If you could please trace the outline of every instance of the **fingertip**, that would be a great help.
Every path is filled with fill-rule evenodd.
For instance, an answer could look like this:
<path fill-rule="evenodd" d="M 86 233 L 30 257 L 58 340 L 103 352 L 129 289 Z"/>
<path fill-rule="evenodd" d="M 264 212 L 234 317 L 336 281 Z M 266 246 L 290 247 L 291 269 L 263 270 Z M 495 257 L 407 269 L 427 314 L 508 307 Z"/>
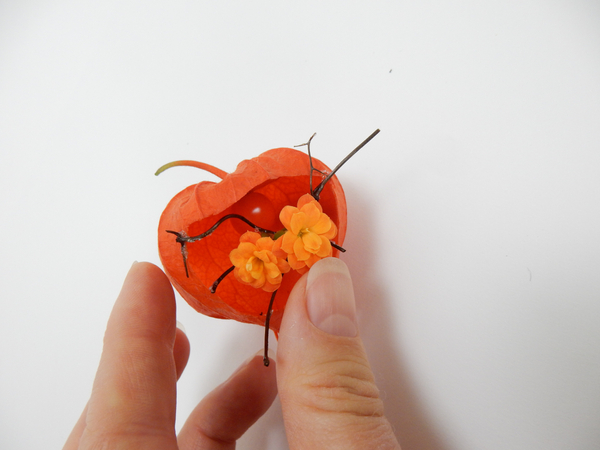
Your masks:
<path fill-rule="evenodd" d="M 126 277 L 110 317 L 107 331 L 112 331 L 117 324 L 128 333 L 149 332 L 161 335 L 173 342 L 176 324 L 175 319 L 176 305 L 174 292 L 169 280 L 160 268 L 150 262 L 134 262 L 131 267 Z"/>
<path fill-rule="evenodd" d="M 129 270 L 125 282 L 126 283 L 138 282 L 142 280 L 161 288 L 165 288 L 174 296 L 174 295 L 170 282 L 164 272 L 159 267 L 152 263 L 148 262 L 142 262 L 134 261 Z"/>

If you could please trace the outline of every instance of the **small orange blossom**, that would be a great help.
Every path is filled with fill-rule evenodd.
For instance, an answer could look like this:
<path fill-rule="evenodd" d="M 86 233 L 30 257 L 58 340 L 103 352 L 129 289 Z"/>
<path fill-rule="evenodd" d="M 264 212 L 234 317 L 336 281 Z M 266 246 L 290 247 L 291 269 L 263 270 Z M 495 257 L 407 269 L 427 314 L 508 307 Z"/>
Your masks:
<path fill-rule="evenodd" d="M 288 261 L 292 269 L 296 270 L 300 273 L 304 273 L 315 263 L 321 259 L 332 255 L 332 247 L 330 241 L 337 235 L 337 227 L 323 211 L 321 205 L 309 194 L 304 194 L 298 201 L 297 207 L 285 206 L 280 213 L 280 219 L 286 230 L 282 238 L 281 248 L 288 254 Z"/>
<path fill-rule="evenodd" d="M 285 259 L 287 255 L 281 248 L 281 239 L 275 241 L 269 237 L 263 237 L 258 233 L 249 231 L 240 236 L 240 245 L 230 253 L 230 260 L 235 267 L 234 272 L 235 277 L 240 281 L 255 288 L 261 288 L 265 291 L 272 292 L 276 290 L 280 287 L 282 280 L 282 273 L 286 273 L 291 269 L 288 263 Z"/>

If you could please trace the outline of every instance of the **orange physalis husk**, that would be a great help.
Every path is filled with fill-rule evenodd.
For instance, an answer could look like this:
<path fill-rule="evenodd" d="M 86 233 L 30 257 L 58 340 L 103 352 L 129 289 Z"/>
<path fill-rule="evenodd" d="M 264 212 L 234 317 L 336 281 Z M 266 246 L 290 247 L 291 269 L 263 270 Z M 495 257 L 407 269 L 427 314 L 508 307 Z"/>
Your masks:
<path fill-rule="evenodd" d="M 283 278 L 282 274 L 289 272 L 290 266 L 286 260 L 288 254 L 281 249 L 281 237 L 276 242 L 270 237 L 261 237 L 260 233 L 252 232 L 246 232 L 240 238 L 240 245 L 230 253 L 230 260 L 235 267 L 234 272 L 234 276 L 241 282 L 258 289 L 262 289 L 267 292 L 273 292 L 279 288 Z"/>
<path fill-rule="evenodd" d="M 330 241 L 337 236 L 337 228 L 330 218 L 324 213 L 320 204 L 309 194 L 304 194 L 298 201 L 297 207 L 289 206 L 283 207 L 279 217 L 287 231 L 283 234 L 281 247 L 288 255 L 288 261 L 292 269 L 296 270 L 301 274 L 307 272 L 312 265 L 321 259 L 332 255 L 332 247 Z"/>
<path fill-rule="evenodd" d="M 206 231 L 225 215 L 234 213 L 243 215 L 256 225 L 274 231 L 284 228 L 277 217 L 285 206 L 296 205 L 300 197 L 310 191 L 310 163 L 307 153 L 288 148 L 279 148 L 268 151 L 253 159 L 242 161 L 234 172 L 229 174 L 207 165 L 198 165 L 223 178 L 219 183 L 204 181 L 183 190 L 172 199 L 161 216 L 158 232 L 160 258 L 166 273 L 173 285 L 185 300 L 197 311 L 212 317 L 233 319 L 243 322 L 264 325 L 271 293 L 240 282 L 232 273 L 221 281 L 214 295 L 208 288 L 232 265 L 228 254 L 240 244 L 240 236 L 246 231 L 255 231 L 237 219 L 226 220 L 210 236 L 185 245 L 189 278 L 186 274 L 180 246 L 166 230 L 172 230 L 190 236 L 196 236 Z M 335 242 L 343 246 L 346 229 L 346 202 L 343 189 L 337 177 L 333 176 L 325 185 L 320 195 L 319 204 L 338 230 Z M 291 271 L 284 276 L 275 298 L 270 327 L 278 333 L 284 308 L 291 290 L 301 275 L 296 271 Z M 328 174 L 331 170 L 317 159 L 312 158 L 314 168 Z M 258 203 L 263 212 L 262 217 L 253 218 L 249 215 Z M 323 175 L 316 171 L 313 174 L 313 185 L 317 186 L 323 179 Z M 334 248 L 331 256 L 337 256 L 339 252 Z"/>

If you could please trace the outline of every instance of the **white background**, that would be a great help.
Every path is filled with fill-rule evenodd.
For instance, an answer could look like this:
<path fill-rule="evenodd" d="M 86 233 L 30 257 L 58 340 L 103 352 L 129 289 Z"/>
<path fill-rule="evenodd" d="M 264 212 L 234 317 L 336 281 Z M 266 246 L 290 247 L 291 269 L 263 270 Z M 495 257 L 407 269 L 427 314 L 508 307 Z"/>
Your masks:
<path fill-rule="evenodd" d="M 233 172 L 238 162 L 269 149 L 303 143 L 314 131 L 313 154 L 332 167 L 377 127 L 383 131 L 338 173 L 347 193 L 349 211 L 346 261 L 355 279 L 362 334 L 392 423 L 405 450 L 585 449 L 600 448 L 600 5 L 595 0 L 392 1 L 221 1 L 25 1 L 0 3 L 0 302 L 0 449 L 60 448 L 88 398 L 100 353 L 105 323 L 126 272 L 134 260 L 158 262 L 156 230 L 159 216 L 170 198 L 190 184 L 213 177 L 191 168 L 174 168 L 157 178 L 152 174 L 161 164 L 177 159 L 196 159 Z M 262 346 L 262 328 L 202 317 L 178 298 L 178 312 L 192 343 L 191 361 L 179 384 L 178 428 L 197 401 Z M 239 449 L 287 448 L 278 403 L 241 441 Z"/>

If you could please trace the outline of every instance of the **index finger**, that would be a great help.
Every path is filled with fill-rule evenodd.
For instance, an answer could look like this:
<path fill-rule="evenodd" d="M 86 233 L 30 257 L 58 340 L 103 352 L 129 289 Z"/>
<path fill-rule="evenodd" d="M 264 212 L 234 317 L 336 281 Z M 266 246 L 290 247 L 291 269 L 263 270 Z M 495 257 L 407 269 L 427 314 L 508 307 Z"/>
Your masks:
<path fill-rule="evenodd" d="M 177 449 L 174 427 L 175 422 L 177 369 L 173 352 L 176 332 L 175 303 L 173 291 L 167 278 L 159 268 L 149 263 L 137 263 L 132 266 L 111 314 L 105 335 L 103 352 L 85 417 L 85 425 L 78 448 L 99 448 L 104 446 L 114 448 Z"/>

